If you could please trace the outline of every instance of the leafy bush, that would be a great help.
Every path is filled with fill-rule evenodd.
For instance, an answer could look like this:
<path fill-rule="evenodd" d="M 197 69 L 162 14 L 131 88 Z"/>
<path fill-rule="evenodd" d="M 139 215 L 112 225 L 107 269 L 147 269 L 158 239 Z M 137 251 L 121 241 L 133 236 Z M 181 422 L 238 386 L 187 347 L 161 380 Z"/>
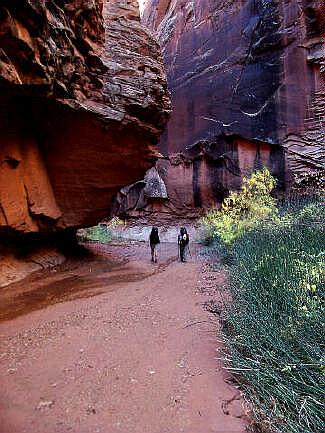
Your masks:
<path fill-rule="evenodd" d="M 283 433 L 321 433 L 323 429 L 323 408 L 322 404 L 324 379 L 324 324 L 322 311 L 324 300 L 324 261 L 322 223 L 323 218 L 321 203 L 315 202 L 306 205 L 296 213 L 288 208 L 282 216 L 267 224 L 260 224 L 240 237 L 232 246 L 235 263 L 231 268 L 231 288 L 233 303 L 226 309 L 224 332 L 227 351 L 226 359 L 231 370 L 238 378 L 248 398 L 253 404 L 256 418 L 262 430 Z"/>
<path fill-rule="evenodd" d="M 99 225 L 85 229 L 85 237 L 86 239 L 91 241 L 103 243 L 107 243 L 111 241 L 112 239 L 111 233 L 109 229 L 108 229 L 106 225 Z"/>
<path fill-rule="evenodd" d="M 276 183 L 274 179 L 266 168 L 261 171 L 257 171 L 252 174 L 250 178 L 244 178 L 242 187 L 239 192 L 232 192 L 224 201 L 220 210 L 212 210 L 201 220 L 206 228 L 208 237 L 213 239 L 218 237 L 226 244 L 230 245 L 244 233 L 255 228 L 260 222 L 269 219 L 274 219 L 277 215 L 276 201 L 271 195 Z"/>
<path fill-rule="evenodd" d="M 102 224 L 84 229 L 79 229 L 78 234 L 79 238 L 87 241 L 91 241 L 103 243 L 107 243 L 111 241 L 114 237 L 112 232 L 115 227 L 119 225 L 124 224 L 123 221 L 116 217 L 115 217 L 108 222 L 109 223 Z"/>

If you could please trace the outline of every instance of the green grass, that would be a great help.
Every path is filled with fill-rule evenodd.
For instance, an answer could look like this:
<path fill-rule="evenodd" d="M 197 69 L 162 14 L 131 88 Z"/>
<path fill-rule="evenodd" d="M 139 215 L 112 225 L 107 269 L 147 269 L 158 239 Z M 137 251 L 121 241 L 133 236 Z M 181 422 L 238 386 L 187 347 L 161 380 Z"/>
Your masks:
<path fill-rule="evenodd" d="M 116 233 L 114 233 L 114 229 L 118 226 L 125 224 L 122 220 L 117 217 L 114 217 L 108 222 L 104 224 L 99 224 L 95 226 L 78 230 L 78 236 L 79 240 L 84 241 L 98 242 L 103 244 L 111 242 L 113 239 L 117 239 Z"/>
<path fill-rule="evenodd" d="M 322 311 L 324 304 L 324 253 L 321 205 L 316 200 L 303 204 L 287 205 L 280 220 L 260 226 L 238 239 L 232 247 L 233 263 L 230 267 L 232 303 L 225 311 L 224 332 L 227 365 L 238 380 L 247 398 L 252 404 L 255 418 L 260 430 L 282 433 L 320 433 L 324 431 L 323 404 L 324 374 L 324 317 Z"/>
<path fill-rule="evenodd" d="M 108 243 L 113 240 L 111 229 L 105 225 L 98 225 L 96 226 L 79 230 L 79 238 L 83 240 L 95 242 L 104 243 L 102 244 Z"/>

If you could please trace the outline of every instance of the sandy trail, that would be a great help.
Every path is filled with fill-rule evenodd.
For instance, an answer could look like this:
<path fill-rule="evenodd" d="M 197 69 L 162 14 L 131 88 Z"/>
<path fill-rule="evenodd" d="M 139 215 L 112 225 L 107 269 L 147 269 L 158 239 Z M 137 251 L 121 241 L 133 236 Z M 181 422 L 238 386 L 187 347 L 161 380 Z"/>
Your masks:
<path fill-rule="evenodd" d="M 246 421 L 237 391 L 225 381 L 228 377 L 216 357 L 216 350 L 220 345 L 217 334 L 218 324 L 215 318 L 204 309 L 203 304 L 215 296 L 213 276 L 202 273 L 202 261 L 193 250 L 193 260 L 186 264 L 178 263 L 175 245 L 161 244 L 158 266 L 150 263 L 148 250 L 144 244 L 127 245 L 95 246 L 97 257 L 59 267 L 55 271 L 39 273 L 2 291 L 0 295 L 0 393 L 0 433 L 240 433 L 245 432 Z"/>

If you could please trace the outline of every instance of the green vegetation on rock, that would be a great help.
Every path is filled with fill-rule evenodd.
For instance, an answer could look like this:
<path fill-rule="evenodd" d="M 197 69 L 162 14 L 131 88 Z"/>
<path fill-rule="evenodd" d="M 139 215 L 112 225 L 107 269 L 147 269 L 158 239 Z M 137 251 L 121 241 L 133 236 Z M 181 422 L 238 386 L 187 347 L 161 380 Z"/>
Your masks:
<path fill-rule="evenodd" d="M 84 229 L 80 229 L 78 232 L 78 236 L 80 240 L 90 241 L 95 242 L 104 243 L 102 244 L 108 243 L 113 240 L 114 236 L 113 233 L 113 229 L 117 226 L 123 224 L 123 221 L 116 217 L 114 217 L 107 223 L 101 223 L 96 226 L 91 227 Z"/>

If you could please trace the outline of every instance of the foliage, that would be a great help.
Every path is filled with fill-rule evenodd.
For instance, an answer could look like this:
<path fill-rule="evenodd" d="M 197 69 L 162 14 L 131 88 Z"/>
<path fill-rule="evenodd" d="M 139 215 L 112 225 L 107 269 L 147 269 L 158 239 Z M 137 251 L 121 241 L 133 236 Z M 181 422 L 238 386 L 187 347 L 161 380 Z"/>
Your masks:
<path fill-rule="evenodd" d="M 115 217 L 108 222 L 104 224 L 100 223 L 99 225 L 92 227 L 84 229 L 79 230 L 79 237 L 84 240 L 89 241 L 104 243 L 110 242 L 114 238 L 113 231 L 114 228 L 119 225 L 124 224 L 123 221 L 116 217 Z"/>
<path fill-rule="evenodd" d="M 242 187 L 239 192 L 232 192 L 224 201 L 220 210 L 212 210 L 201 220 L 206 228 L 208 237 L 212 239 L 218 237 L 226 244 L 230 245 L 244 233 L 255 228 L 260 222 L 269 219 L 273 219 L 277 217 L 276 201 L 271 195 L 276 183 L 275 179 L 271 175 L 266 168 L 262 170 L 254 172 L 250 178 L 244 178 Z"/>
<path fill-rule="evenodd" d="M 239 380 L 254 409 L 256 418 L 262 431 L 268 431 L 280 433 L 319 433 L 323 431 L 322 406 L 324 378 L 324 337 L 323 333 L 324 325 L 322 310 L 324 301 L 324 261 L 322 224 L 323 218 L 321 203 L 314 201 L 300 208 L 295 205 L 289 208 L 271 223 L 260 224 L 240 237 L 232 246 L 232 250 L 235 264 L 230 268 L 231 278 L 232 303 L 225 312 L 224 332 L 227 351 L 226 358 L 229 368 Z"/>

